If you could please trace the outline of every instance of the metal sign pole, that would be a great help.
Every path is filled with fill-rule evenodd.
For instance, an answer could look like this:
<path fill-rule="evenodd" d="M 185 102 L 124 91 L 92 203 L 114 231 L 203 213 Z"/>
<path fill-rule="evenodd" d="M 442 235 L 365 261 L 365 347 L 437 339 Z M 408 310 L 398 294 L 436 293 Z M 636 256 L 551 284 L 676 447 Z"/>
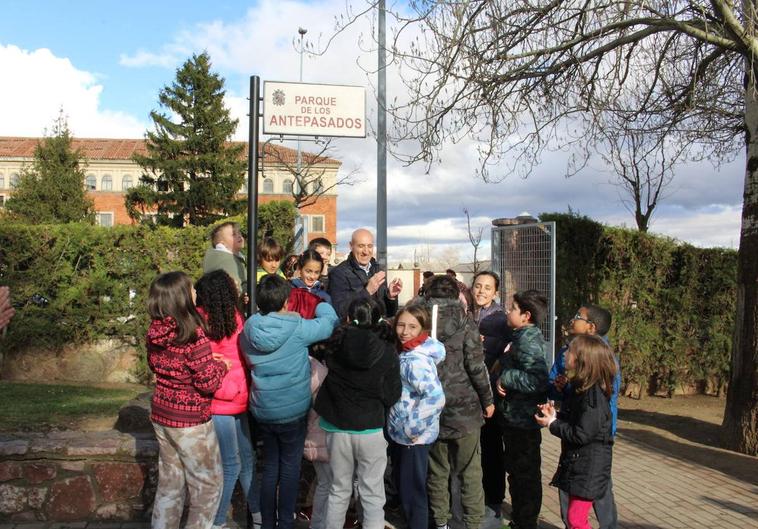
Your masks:
<path fill-rule="evenodd" d="M 256 298 L 257 274 L 257 238 L 258 224 L 257 213 L 258 191 L 259 149 L 260 86 L 260 78 L 256 76 L 250 76 L 250 90 L 248 158 L 248 212 L 247 224 L 248 236 L 247 259 L 247 294 L 249 298 L 249 314 L 254 314 L 257 310 Z"/>
<path fill-rule="evenodd" d="M 386 23 L 385 0 L 380 0 L 378 6 L 378 90 L 377 149 L 377 261 L 383 269 L 387 271 L 387 208 L 386 185 L 387 151 L 386 140 L 386 52 L 385 48 L 386 32 Z"/>

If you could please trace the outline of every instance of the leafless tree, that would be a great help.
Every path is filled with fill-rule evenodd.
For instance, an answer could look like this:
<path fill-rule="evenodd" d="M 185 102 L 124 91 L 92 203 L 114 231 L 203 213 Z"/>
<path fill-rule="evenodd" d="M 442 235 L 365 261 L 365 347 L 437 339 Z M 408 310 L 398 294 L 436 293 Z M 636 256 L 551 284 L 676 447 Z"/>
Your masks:
<path fill-rule="evenodd" d="M 330 140 L 323 142 L 318 142 L 319 149 L 317 153 L 301 151 L 300 164 L 291 149 L 275 149 L 267 145 L 264 155 L 266 169 L 277 169 L 285 171 L 293 177 L 292 195 L 296 209 L 300 209 L 314 204 L 323 194 L 332 193 L 336 187 L 342 185 L 353 185 L 360 182 L 358 168 L 335 176 L 333 181 L 326 175 L 328 166 L 340 164 L 337 160 L 332 157 L 333 148 Z"/>
<path fill-rule="evenodd" d="M 660 141 L 650 141 L 646 133 L 630 128 L 620 128 L 620 133 L 616 130 L 606 136 L 607 152 L 601 152 L 601 157 L 614 173 L 614 179 L 610 182 L 619 187 L 623 205 L 634 215 L 637 228 L 642 232 L 647 232 L 655 209 L 664 197 L 667 189 L 673 181 L 675 164 L 681 153 L 676 147 Z"/>
<path fill-rule="evenodd" d="M 472 271 L 475 276 L 479 270 L 479 262 L 477 258 L 478 248 L 480 245 L 484 228 L 480 226 L 477 230 L 472 230 L 470 216 L 468 209 L 464 207 L 463 211 L 466 217 L 467 223 L 467 232 L 469 240 L 474 249 L 473 256 Z"/>
<path fill-rule="evenodd" d="M 620 123 L 633 123 L 655 142 L 667 137 L 681 145 L 685 159 L 709 159 L 717 164 L 746 150 L 745 187 L 739 252 L 737 310 L 731 374 L 723 430 L 727 447 L 753 454 L 758 453 L 758 261 L 758 123 L 758 95 L 755 88 L 758 69 L 758 0 L 622 0 L 411 0 L 393 13 L 396 30 L 391 50 L 408 90 L 409 100 L 399 100 L 389 110 L 394 119 L 396 145 L 412 141 L 417 147 L 404 157 L 407 162 L 431 162 L 445 143 L 474 139 L 479 147 L 481 177 L 494 182 L 509 174 L 528 175 L 546 149 L 569 149 L 574 155 L 568 172 L 581 168 L 607 131 L 599 126 L 599 119 L 610 114 L 621 118 Z"/>

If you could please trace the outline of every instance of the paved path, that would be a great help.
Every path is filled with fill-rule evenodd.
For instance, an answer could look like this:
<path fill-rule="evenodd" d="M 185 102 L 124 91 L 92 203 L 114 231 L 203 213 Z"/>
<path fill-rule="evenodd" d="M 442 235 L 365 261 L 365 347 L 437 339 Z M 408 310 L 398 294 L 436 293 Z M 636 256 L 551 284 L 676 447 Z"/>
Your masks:
<path fill-rule="evenodd" d="M 614 448 L 613 476 L 615 495 L 619 513 L 619 527 L 623 529 L 732 528 L 758 528 L 758 459 L 696 445 L 692 445 L 692 451 L 710 457 L 713 463 L 696 464 L 635 440 L 621 433 Z M 555 469 L 560 448 L 558 439 L 543 431 L 543 469 L 544 497 L 540 523 L 543 529 L 561 529 L 557 490 L 547 485 Z M 50 524 L 38 523 L 0 524 L 0 529 L 146 529 L 150 524 L 138 523 L 83 522 Z M 735 472 L 731 475 L 713 468 L 722 468 L 717 458 L 732 459 L 745 468 L 756 467 L 756 472 Z M 462 527 L 454 523 L 453 528 Z M 593 527 L 597 527 L 593 517 Z"/>

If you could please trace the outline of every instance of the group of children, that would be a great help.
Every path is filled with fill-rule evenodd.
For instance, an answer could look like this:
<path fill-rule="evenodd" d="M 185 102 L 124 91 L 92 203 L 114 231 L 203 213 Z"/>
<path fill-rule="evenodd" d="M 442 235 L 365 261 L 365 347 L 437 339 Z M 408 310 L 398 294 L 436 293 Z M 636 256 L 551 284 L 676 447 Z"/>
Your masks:
<path fill-rule="evenodd" d="M 450 482 L 459 481 L 464 526 L 478 529 L 488 507 L 499 517 L 508 475 L 514 529 L 536 528 L 542 498 L 540 447 L 542 426 L 562 439 L 562 453 L 553 483 L 558 486 L 566 527 L 587 528 L 588 509 L 594 504 L 602 528 L 615 526 L 615 509 L 610 478 L 611 450 L 615 428 L 615 399 L 620 381 L 618 364 L 604 338 L 610 325 L 610 313 L 592 305 L 581 307 L 571 323 L 572 342 L 560 352 L 550 373 L 546 364 L 546 343 L 538 326 L 546 312 L 546 297 L 534 290 L 516 293 L 507 312 L 496 303 L 500 281 L 493 272 L 481 272 L 474 277 L 468 311 L 459 300 L 459 285 L 449 275 L 432 277 L 422 295 L 387 321 L 380 304 L 370 297 L 359 297 L 349 305 L 345 321 L 340 321 L 322 284 L 328 259 L 314 247 L 298 257 L 294 277 L 288 279 L 266 261 L 282 260 L 273 242 L 264 240 L 257 298 L 258 312 L 245 321 L 240 310 L 240 292 L 225 271 L 207 272 L 194 286 L 184 272 L 164 273 L 153 281 L 149 295 L 148 362 L 156 377 L 151 416 L 160 446 L 158 487 L 153 510 L 153 528 L 178 528 L 184 506 L 185 487 L 190 492 L 186 528 L 223 527 L 234 487 L 239 480 L 252 515 L 253 528 L 293 528 L 302 458 L 312 461 L 317 478 L 310 521 L 312 529 L 342 528 L 351 496 L 356 495 L 362 508 L 362 528 L 384 529 L 385 471 L 389 462 L 398 500 L 410 529 L 445 528 L 451 516 Z M 263 446 L 263 470 L 259 491 L 255 480 L 255 450 L 248 415 Z M 557 414 L 553 400 L 564 401 Z"/>

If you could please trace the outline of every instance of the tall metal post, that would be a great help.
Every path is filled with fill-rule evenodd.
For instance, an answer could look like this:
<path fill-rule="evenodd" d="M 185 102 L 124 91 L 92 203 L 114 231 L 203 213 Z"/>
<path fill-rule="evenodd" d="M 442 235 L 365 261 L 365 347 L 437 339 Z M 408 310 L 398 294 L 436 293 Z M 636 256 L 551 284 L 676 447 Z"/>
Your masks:
<path fill-rule="evenodd" d="M 387 164 L 386 125 L 386 20 L 385 0 L 379 0 L 378 7 L 378 68 L 377 135 L 377 261 L 386 271 L 387 263 L 387 230 L 386 169 Z"/>
<path fill-rule="evenodd" d="M 249 313 L 254 314 L 257 310 L 256 298 L 257 254 L 257 238 L 258 224 L 257 213 L 258 191 L 259 149 L 260 86 L 260 76 L 250 76 L 250 89 L 248 159 L 248 208 L 247 229 L 248 233 L 247 250 L 247 292 L 249 299 Z"/>
<path fill-rule="evenodd" d="M 298 28 L 300 49 L 300 61 L 299 78 L 299 82 L 303 82 L 303 60 L 304 44 L 303 40 L 304 36 L 307 32 L 307 29 L 301 27 Z M 297 172 L 298 184 L 299 186 L 299 181 L 302 180 L 301 169 L 302 171 L 302 163 L 301 142 L 300 137 L 298 137 L 297 144 L 297 163 L 296 168 Z"/>

